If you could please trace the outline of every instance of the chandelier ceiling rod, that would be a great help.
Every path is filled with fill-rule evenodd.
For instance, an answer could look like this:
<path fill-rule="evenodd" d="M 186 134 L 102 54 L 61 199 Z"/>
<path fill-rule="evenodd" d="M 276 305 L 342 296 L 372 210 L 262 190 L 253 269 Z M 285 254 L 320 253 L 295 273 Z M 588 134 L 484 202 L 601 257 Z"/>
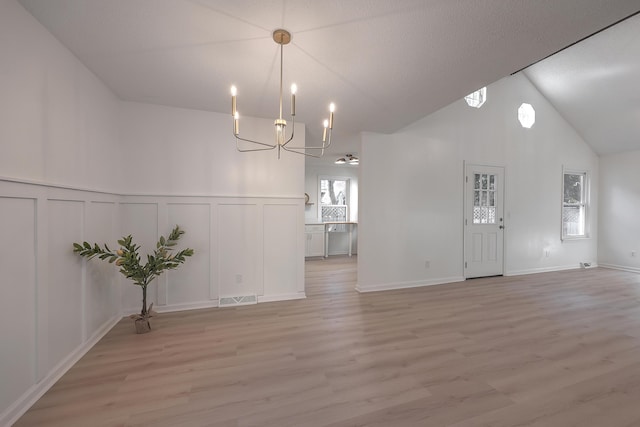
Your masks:
<path fill-rule="evenodd" d="M 329 108 L 330 112 L 328 120 L 324 120 L 324 127 L 323 132 L 322 145 L 318 146 L 306 146 L 298 147 L 286 145 L 293 140 L 295 133 L 295 96 L 297 89 L 295 82 L 291 87 L 291 118 L 292 124 L 290 137 L 286 139 L 286 128 L 287 122 L 283 118 L 283 110 L 282 106 L 283 98 L 283 46 L 291 41 L 291 34 L 287 31 L 283 29 L 278 29 L 273 32 L 273 40 L 280 45 L 280 76 L 279 99 L 279 117 L 274 121 L 275 129 L 275 144 L 271 144 L 250 139 L 243 138 L 239 136 L 239 114 L 237 108 L 237 90 L 235 86 L 231 86 L 232 104 L 233 131 L 236 141 L 236 147 L 239 152 L 247 152 L 271 150 L 278 148 L 278 158 L 280 158 L 281 150 L 312 157 L 320 158 L 324 154 L 324 150 L 328 148 L 331 144 L 331 138 L 335 107 L 332 102 Z M 248 143 L 260 145 L 256 148 L 242 148 L 239 141 L 243 141 Z M 319 154 L 308 153 L 307 150 L 320 150 Z"/>
<path fill-rule="evenodd" d="M 282 104 L 283 82 L 283 45 L 284 44 L 280 43 L 280 76 L 279 99 L 279 119 L 282 119 Z M 292 106 L 293 104 L 293 100 L 295 95 L 292 90 Z M 295 115 L 295 111 L 292 110 L 292 115 Z"/>

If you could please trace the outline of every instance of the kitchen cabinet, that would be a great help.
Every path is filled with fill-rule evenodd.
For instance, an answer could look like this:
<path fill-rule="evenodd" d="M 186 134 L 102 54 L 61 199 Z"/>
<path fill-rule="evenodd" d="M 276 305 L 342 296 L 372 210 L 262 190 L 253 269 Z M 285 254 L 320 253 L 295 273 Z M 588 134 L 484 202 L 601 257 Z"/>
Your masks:
<path fill-rule="evenodd" d="M 320 224 L 306 224 L 305 227 L 305 257 L 320 257 L 324 256 L 325 245 L 324 240 L 324 225 Z"/>

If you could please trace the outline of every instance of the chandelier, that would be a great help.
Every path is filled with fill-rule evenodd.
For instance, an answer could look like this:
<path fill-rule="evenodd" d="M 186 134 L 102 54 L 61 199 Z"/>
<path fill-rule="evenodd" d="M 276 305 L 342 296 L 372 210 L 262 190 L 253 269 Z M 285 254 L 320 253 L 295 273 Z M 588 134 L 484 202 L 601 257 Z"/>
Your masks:
<path fill-rule="evenodd" d="M 275 129 L 275 141 L 273 144 L 240 137 L 239 126 L 239 114 L 237 108 L 237 87 L 231 86 L 232 105 L 231 112 L 233 119 L 233 133 L 236 140 L 236 147 L 239 152 L 246 152 L 261 151 L 277 149 L 279 160 L 281 150 L 303 155 L 319 158 L 324 154 L 324 150 L 330 146 L 334 115 L 335 106 L 332 102 L 329 106 L 329 117 L 323 123 L 322 145 L 316 146 L 299 146 L 287 145 L 293 140 L 295 132 L 295 96 L 297 89 L 296 83 L 291 85 L 291 108 L 290 112 L 291 120 L 291 132 L 289 137 L 286 136 L 286 130 L 287 122 L 283 117 L 283 46 L 290 43 L 291 39 L 291 34 L 287 31 L 283 29 L 278 29 L 273 32 L 273 40 L 280 45 L 280 79 L 279 102 L 279 117 L 274 121 Z M 240 141 L 251 143 L 253 148 L 241 148 Z M 308 153 L 307 150 L 313 150 Z"/>

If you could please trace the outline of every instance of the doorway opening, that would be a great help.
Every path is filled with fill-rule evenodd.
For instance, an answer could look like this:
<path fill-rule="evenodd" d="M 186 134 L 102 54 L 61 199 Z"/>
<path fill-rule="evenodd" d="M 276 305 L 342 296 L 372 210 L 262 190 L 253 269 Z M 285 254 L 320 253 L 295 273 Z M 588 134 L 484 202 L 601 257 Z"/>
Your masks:
<path fill-rule="evenodd" d="M 357 270 L 358 236 L 358 194 L 359 168 L 357 163 L 341 164 L 316 161 L 307 157 L 305 165 L 305 271 L 309 274 L 305 288 L 307 296 L 325 291 L 332 293 L 341 287 L 337 283 L 345 284 L 342 279 L 347 277 L 351 292 L 355 292 Z"/>

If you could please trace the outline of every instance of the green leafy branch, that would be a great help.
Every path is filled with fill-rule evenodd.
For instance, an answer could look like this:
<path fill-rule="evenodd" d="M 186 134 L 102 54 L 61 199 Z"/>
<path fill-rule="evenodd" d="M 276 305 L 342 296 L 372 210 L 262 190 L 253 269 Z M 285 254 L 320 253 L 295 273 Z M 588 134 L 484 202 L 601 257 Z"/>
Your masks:
<path fill-rule="evenodd" d="M 173 250 L 184 231 L 176 225 L 167 238 L 161 236 L 156 244 L 156 248 L 153 253 L 147 255 L 146 263 L 142 264 L 139 252 L 140 246 L 134 243 L 131 234 L 117 241 L 121 249 L 111 250 L 106 243 L 101 247 L 96 243 L 92 245 L 85 241 L 81 244 L 73 242 L 74 252 L 88 259 L 97 258 L 113 263 L 120 267 L 119 271 L 136 285 L 141 286 L 143 293 L 143 304 L 140 316 L 144 318 L 148 317 L 151 307 L 147 308 L 146 301 L 146 291 L 148 284 L 167 270 L 175 269 L 194 253 L 193 249 L 188 248 L 172 253 Z"/>

